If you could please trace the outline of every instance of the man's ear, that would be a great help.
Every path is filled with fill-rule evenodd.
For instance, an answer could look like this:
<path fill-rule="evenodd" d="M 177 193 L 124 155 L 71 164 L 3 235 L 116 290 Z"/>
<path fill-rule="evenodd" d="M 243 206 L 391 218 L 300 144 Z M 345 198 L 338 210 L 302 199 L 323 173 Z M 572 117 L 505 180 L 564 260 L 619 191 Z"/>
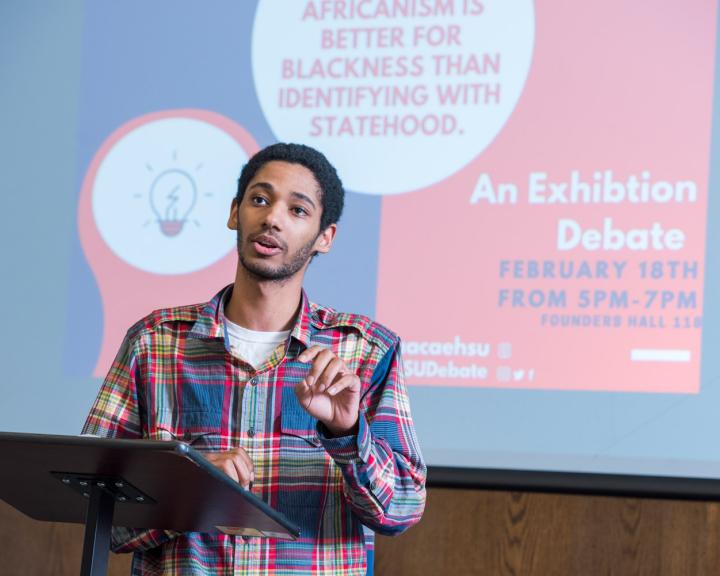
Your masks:
<path fill-rule="evenodd" d="M 330 250 L 336 234 L 337 228 L 337 224 L 331 224 L 317 236 L 314 246 L 314 251 L 317 253 L 328 253 Z"/>
<path fill-rule="evenodd" d="M 227 224 L 228 228 L 232 230 L 237 230 L 237 221 L 239 205 L 237 198 L 233 198 L 231 205 L 230 213 Z"/>

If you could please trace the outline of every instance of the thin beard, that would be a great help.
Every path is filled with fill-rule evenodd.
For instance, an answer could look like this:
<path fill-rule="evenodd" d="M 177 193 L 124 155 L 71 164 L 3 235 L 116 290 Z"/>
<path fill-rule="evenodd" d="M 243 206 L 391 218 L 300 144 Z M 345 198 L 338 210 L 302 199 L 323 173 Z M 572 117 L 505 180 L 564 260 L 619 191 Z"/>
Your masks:
<path fill-rule="evenodd" d="M 286 283 L 301 270 L 304 265 L 316 254 L 311 249 L 319 234 L 299 249 L 290 262 L 282 266 L 278 269 L 266 272 L 266 271 L 251 267 L 244 259 L 242 251 L 243 242 L 242 235 L 242 230 L 238 221 L 237 236 L 237 249 L 239 260 L 243 267 L 250 276 L 256 280 L 273 282 L 282 285 Z"/>

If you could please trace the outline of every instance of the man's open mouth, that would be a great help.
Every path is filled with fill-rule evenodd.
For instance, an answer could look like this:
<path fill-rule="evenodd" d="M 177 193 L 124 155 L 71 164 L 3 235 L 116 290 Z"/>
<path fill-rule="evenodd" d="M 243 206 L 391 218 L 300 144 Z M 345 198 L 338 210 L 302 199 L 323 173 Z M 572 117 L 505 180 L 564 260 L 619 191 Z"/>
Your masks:
<path fill-rule="evenodd" d="M 283 246 L 280 241 L 269 235 L 264 234 L 253 237 L 251 241 L 254 245 L 257 251 L 262 254 L 267 255 L 275 254 L 280 252 L 283 250 Z"/>

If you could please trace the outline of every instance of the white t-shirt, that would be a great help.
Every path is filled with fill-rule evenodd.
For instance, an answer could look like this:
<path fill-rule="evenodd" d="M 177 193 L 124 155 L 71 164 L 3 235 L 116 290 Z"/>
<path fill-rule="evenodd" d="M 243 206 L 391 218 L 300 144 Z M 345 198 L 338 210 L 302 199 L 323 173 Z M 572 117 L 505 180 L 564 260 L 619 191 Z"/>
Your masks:
<path fill-rule="evenodd" d="M 272 354 L 275 349 L 282 343 L 286 341 L 290 334 L 290 330 L 278 332 L 270 332 L 250 330 L 232 322 L 226 316 L 224 319 L 227 339 L 230 351 L 232 355 L 247 362 L 253 367 L 257 367 L 264 363 Z"/>

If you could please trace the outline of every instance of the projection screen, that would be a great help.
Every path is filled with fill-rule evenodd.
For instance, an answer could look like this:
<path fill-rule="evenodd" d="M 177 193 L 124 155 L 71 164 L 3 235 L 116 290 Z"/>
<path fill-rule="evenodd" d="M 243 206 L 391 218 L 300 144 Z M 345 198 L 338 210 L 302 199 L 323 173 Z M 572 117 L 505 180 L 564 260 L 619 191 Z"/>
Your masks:
<path fill-rule="evenodd" d="M 95 2 L 8 2 L 0 7 L 2 65 L 3 251 L 5 318 L 0 430 L 77 434 L 127 327 L 155 308 L 205 301 L 235 277 L 235 236 L 225 225 L 240 168 L 255 151 L 276 141 L 302 142 L 321 149 L 337 167 L 348 193 L 334 251 L 312 262 L 305 285 L 311 299 L 347 311 L 368 314 L 400 334 L 407 384 L 423 452 L 439 482 L 483 482 L 483 470 L 501 471 L 489 484 L 528 486 L 533 473 L 550 473 L 550 489 L 618 475 L 641 492 L 662 479 L 678 479 L 683 491 L 720 494 L 720 417 L 717 135 L 717 3 L 713 1 L 413 0 L 263 0 L 243 2 Z"/>

